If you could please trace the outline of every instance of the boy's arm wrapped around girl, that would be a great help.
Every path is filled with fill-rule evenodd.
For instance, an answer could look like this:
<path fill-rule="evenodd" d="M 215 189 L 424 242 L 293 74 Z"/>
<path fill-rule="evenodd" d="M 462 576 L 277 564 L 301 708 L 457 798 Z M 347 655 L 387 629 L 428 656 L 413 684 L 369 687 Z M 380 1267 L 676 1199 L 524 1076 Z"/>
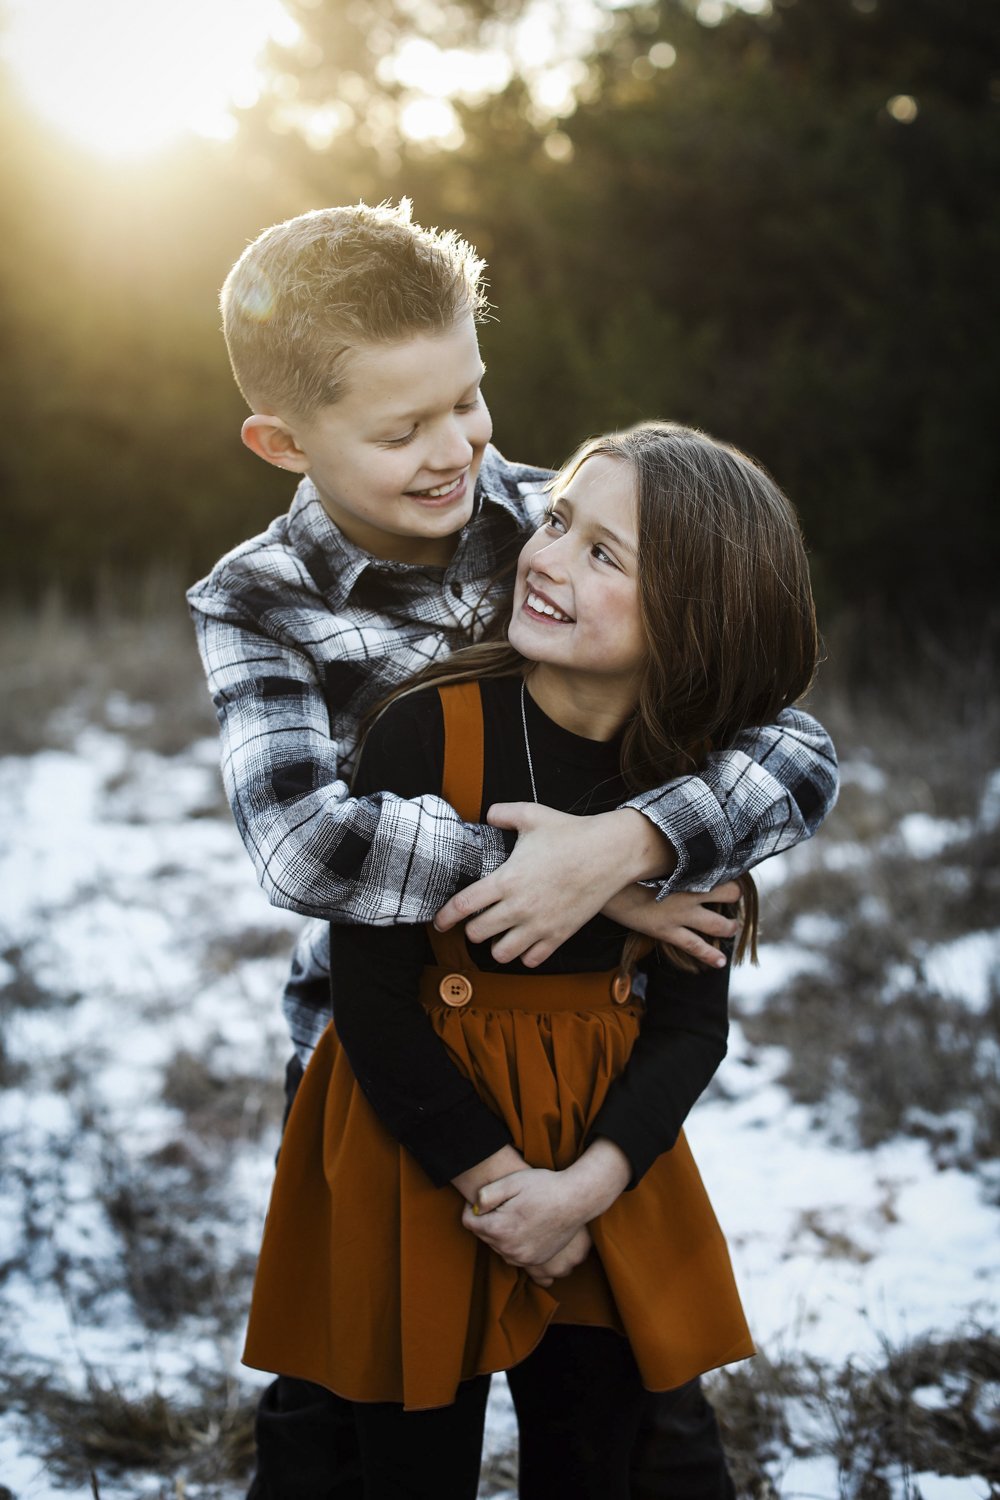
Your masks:
<path fill-rule="evenodd" d="M 521 852 L 492 888 L 464 889 L 502 870 L 516 839 L 493 826 L 466 824 L 436 795 L 404 800 L 388 792 L 352 798 L 347 782 L 354 746 L 331 737 L 332 706 L 310 653 L 288 639 L 280 624 L 290 611 L 273 577 L 254 576 L 255 555 L 238 571 L 221 567 L 190 595 L 201 653 L 221 730 L 223 780 L 233 815 L 262 887 L 272 903 L 318 919 L 386 925 L 429 921 L 456 894 L 447 915 L 456 920 L 505 898 L 495 915 L 507 931 L 517 919 L 538 921 L 553 897 L 552 865 L 564 873 L 557 890 L 560 923 L 567 936 L 631 880 L 665 874 L 665 869 L 632 868 L 619 879 L 610 872 L 607 824 L 551 813 L 544 825 L 516 840 Z M 836 762 L 830 738 L 814 718 L 798 709 L 788 709 L 775 724 L 742 736 L 733 749 L 711 757 L 704 772 L 634 798 L 631 803 L 659 832 L 677 860 L 659 890 L 705 890 L 812 835 L 834 803 L 837 787 Z M 595 850 L 585 869 L 596 883 L 593 895 L 576 905 L 571 874 L 579 865 L 576 850 L 590 833 Z M 544 841 L 552 847 L 551 865 L 542 869 L 537 846 Z M 563 834 L 574 839 L 574 854 L 567 858 L 558 841 Z"/>

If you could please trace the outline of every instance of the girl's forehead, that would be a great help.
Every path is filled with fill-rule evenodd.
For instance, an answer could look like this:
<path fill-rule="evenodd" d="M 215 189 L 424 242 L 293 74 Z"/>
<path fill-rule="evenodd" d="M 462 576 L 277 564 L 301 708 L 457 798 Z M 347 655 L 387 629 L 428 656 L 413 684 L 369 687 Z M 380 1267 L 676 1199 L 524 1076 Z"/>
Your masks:
<path fill-rule="evenodd" d="M 612 509 L 634 517 L 637 501 L 637 487 L 634 473 L 630 465 L 621 459 L 601 452 L 585 457 L 557 492 L 557 496 L 580 511 Z"/>

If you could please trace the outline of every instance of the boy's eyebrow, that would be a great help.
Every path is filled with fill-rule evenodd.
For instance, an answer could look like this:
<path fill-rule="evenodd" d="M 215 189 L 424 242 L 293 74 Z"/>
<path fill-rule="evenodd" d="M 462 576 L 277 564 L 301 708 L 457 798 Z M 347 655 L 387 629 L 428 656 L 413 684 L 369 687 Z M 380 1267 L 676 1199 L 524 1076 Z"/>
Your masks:
<path fill-rule="evenodd" d="M 394 410 L 387 414 L 386 420 L 395 421 L 407 419 L 416 419 L 425 415 L 425 409 L 405 407 Z M 479 372 L 470 379 L 462 389 L 462 394 L 481 384 L 486 372 L 486 367 L 484 363 Z"/>
<path fill-rule="evenodd" d="M 624 537 L 610 528 L 599 522 L 593 522 L 590 529 L 594 534 L 604 537 L 634 557 L 637 557 L 637 547 Z M 553 498 L 552 505 L 553 510 L 558 504 L 563 504 L 570 511 L 572 520 L 573 505 L 572 501 L 566 492 Z"/>

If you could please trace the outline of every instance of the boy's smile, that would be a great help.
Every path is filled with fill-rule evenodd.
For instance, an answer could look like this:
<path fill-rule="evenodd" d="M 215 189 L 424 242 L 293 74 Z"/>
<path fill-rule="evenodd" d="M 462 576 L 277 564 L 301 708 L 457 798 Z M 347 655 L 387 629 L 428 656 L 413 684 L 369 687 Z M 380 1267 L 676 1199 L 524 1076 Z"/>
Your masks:
<path fill-rule="evenodd" d="M 331 519 L 351 541 L 382 559 L 445 566 L 453 553 L 456 537 L 471 517 L 476 480 L 493 424 L 479 388 L 484 369 L 471 313 L 443 334 L 416 334 L 399 343 L 364 345 L 345 356 L 347 387 L 343 398 L 308 418 L 281 423 L 292 442 L 275 462 L 310 476 Z"/>

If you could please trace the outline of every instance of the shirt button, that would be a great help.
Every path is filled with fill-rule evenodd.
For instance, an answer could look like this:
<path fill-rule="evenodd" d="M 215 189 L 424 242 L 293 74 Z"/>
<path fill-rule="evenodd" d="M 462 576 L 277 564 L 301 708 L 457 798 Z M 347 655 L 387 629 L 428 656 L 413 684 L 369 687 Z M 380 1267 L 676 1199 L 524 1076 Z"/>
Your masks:
<path fill-rule="evenodd" d="M 451 592 L 456 599 L 461 598 L 463 594 L 463 584 L 457 580 L 452 582 L 451 587 Z"/>
<path fill-rule="evenodd" d="M 463 974 L 453 973 L 444 977 L 439 985 L 439 993 L 445 1004 L 457 1008 L 466 1005 L 472 997 L 473 987 L 469 979 Z"/>
<path fill-rule="evenodd" d="M 611 985 L 611 995 L 614 1003 L 621 1005 L 627 1002 L 631 995 L 631 976 L 625 973 L 617 973 Z"/>

